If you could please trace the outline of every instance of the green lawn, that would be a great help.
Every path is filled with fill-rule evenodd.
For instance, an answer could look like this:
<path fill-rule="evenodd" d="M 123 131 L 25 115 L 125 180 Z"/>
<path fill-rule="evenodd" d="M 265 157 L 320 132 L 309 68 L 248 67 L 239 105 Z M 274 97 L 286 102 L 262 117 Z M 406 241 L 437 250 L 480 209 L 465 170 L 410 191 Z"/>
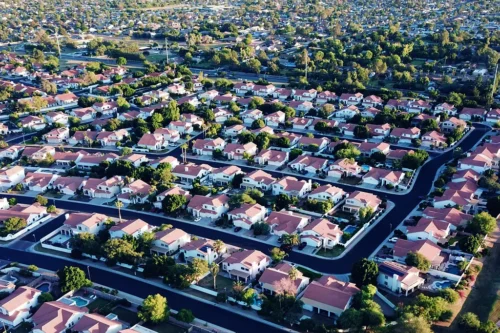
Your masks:
<path fill-rule="evenodd" d="M 95 312 L 99 309 L 101 309 L 111 303 L 110 301 L 101 298 L 97 298 L 88 305 L 87 307 L 91 313 L 94 312 Z"/>
<path fill-rule="evenodd" d="M 301 272 L 302 272 L 304 276 L 308 277 L 311 279 L 318 279 L 322 277 L 322 274 L 312 271 L 306 268 L 301 266 L 297 266 L 297 269 Z"/>
<path fill-rule="evenodd" d="M 316 254 L 320 256 L 331 258 L 337 257 L 344 252 L 345 248 L 341 246 L 335 246 L 334 248 L 330 249 L 320 249 Z"/>
<path fill-rule="evenodd" d="M 227 291 L 231 290 L 233 285 L 234 281 L 228 278 L 218 275 L 217 278 L 216 284 L 217 290 L 222 291 L 226 288 L 226 292 Z M 211 274 L 206 277 L 198 282 L 198 286 L 213 290 L 213 278 Z"/>
<path fill-rule="evenodd" d="M 119 320 L 129 323 L 132 326 L 139 322 L 139 320 L 136 312 L 126 309 L 120 306 L 119 306 L 112 310 L 112 313 L 118 316 Z"/>
<path fill-rule="evenodd" d="M 188 332 L 187 330 L 178 326 L 172 324 L 168 322 L 163 323 L 155 325 L 147 324 L 144 326 L 159 333 L 183 333 Z"/>

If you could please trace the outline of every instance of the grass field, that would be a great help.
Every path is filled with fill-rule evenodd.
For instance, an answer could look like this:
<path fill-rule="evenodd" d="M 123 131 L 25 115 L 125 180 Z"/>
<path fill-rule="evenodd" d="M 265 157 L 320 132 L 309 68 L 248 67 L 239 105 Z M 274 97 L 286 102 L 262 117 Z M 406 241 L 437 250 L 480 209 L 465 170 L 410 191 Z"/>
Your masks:
<path fill-rule="evenodd" d="M 345 248 L 341 246 L 336 246 L 332 249 L 321 249 L 315 254 L 317 255 L 330 258 L 337 257 L 344 252 Z"/>
<path fill-rule="evenodd" d="M 132 326 L 139 322 L 139 320 L 136 312 L 126 309 L 122 307 L 119 306 L 114 309 L 113 309 L 112 313 L 118 316 L 119 319 L 128 323 Z"/>

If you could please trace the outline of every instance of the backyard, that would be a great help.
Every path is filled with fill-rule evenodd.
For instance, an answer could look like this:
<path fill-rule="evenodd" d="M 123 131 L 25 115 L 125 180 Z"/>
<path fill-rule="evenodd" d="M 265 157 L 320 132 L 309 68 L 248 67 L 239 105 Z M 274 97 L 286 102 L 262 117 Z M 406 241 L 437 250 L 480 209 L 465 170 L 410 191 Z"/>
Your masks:
<path fill-rule="evenodd" d="M 217 275 L 216 286 L 218 290 L 223 290 L 230 291 L 232 288 L 234 281 L 226 277 L 219 275 Z M 198 282 L 198 286 L 213 290 L 213 276 L 210 274 Z"/>
<path fill-rule="evenodd" d="M 120 306 L 119 306 L 112 310 L 112 313 L 118 316 L 119 320 L 129 323 L 132 326 L 139 322 L 139 320 L 136 312 L 124 308 Z M 177 331 L 173 331 L 171 332 L 175 332 Z"/>
<path fill-rule="evenodd" d="M 144 325 L 145 327 L 150 329 L 159 333 L 183 333 L 188 332 L 187 330 L 178 326 L 172 324 L 168 322 L 158 324 L 154 325 L 152 324 L 148 324 Z"/>

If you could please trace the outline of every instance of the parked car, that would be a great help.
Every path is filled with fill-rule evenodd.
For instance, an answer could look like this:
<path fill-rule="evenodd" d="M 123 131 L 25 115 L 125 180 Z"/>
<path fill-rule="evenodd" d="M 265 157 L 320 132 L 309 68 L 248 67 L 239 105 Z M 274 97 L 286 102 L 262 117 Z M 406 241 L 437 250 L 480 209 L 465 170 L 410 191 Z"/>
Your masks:
<path fill-rule="evenodd" d="M 200 221 L 201 219 L 201 217 L 197 217 L 193 220 L 196 222 Z"/>
<path fill-rule="evenodd" d="M 399 238 L 397 237 L 393 237 L 389 239 L 389 242 L 394 243 L 396 243 Z"/>
<path fill-rule="evenodd" d="M 302 242 L 299 246 L 298 248 L 299 250 L 303 250 L 307 245 L 307 243 L 306 242 Z"/>
<path fill-rule="evenodd" d="M 234 232 L 238 232 L 243 228 L 241 227 L 235 227 L 234 230 Z"/>

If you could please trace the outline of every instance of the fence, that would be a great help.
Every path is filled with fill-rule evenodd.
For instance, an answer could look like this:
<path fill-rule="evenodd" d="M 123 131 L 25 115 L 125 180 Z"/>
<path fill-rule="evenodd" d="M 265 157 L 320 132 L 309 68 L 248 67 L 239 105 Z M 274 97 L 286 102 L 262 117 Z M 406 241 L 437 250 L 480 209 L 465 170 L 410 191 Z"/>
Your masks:
<path fill-rule="evenodd" d="M 15 239 L 33 229 L 43 223 L 51 219 L 52 217 L 53 216 L 49 215 L 33 223 L 14 234 L 10 234 L 4 237 L 0 237 L 1 242 L 2 241 L 9 241 Z"/>
<path fill-rule="evenodd" d="M 368 222 L 364 224 L 362 228 L 355 234 L 346 242 L 344 244 L 340 243 L 338 244 L 345 247 L 346 248 L 355 240 L 359 238 L 360 238 L 363 233 L 370 225 L 374 224 L 376 219 L 377 219 L 382 215 L 385 210 L 386 209 L 384 209 L 377 211 L 377 212 Z"/>

